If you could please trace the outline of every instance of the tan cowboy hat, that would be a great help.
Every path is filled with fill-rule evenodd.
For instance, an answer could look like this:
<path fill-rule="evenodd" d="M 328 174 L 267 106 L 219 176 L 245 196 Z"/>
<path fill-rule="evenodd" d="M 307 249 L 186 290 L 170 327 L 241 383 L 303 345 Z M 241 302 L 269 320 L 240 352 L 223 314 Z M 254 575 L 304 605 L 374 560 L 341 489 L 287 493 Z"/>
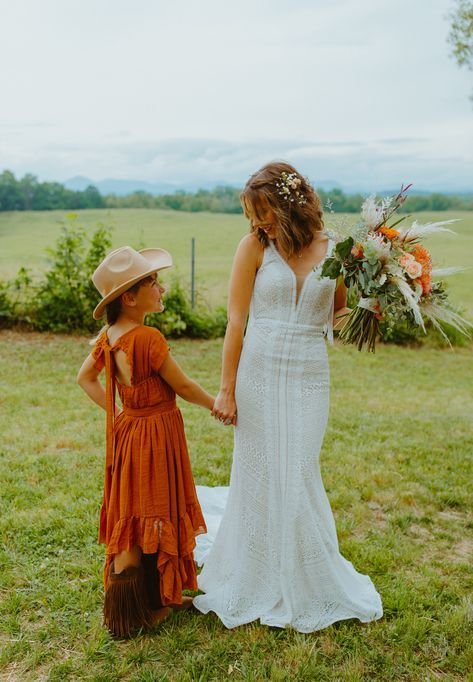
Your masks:
<path fill-rule="evenodd" d="M 106 305 L 118 297 L 124 292 L 139 281 L 156 271 L 171 267 L 173 263 L 171 255 L 163 249 L 157 248 L 148 248 L 138 251 L 128 246 L 124 246 L 117 249 L 108 254 L 92 275 L 92 281 L 103 298 L 96 307 L 93 313 L 94 319 L 99 319 L 104 315 Z"/>

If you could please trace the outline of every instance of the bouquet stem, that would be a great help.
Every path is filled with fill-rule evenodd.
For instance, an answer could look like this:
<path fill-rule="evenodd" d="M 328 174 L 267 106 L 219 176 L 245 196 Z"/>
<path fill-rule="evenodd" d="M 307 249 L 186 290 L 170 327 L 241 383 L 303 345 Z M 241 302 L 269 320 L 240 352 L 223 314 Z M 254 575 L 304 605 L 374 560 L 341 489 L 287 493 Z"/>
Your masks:
<path fill-rule="evenodd" d="M 376 316 L 372 311 L 359 307 L 355 307 L 350 313 L 345 323 L 341 329 L 339 335 L 344 344 L 355 344 L 360 352 L 366 343 L 368 352 L 375 352 L 375 346 L 376 340 L 379 330 L 379 321 Z"/>

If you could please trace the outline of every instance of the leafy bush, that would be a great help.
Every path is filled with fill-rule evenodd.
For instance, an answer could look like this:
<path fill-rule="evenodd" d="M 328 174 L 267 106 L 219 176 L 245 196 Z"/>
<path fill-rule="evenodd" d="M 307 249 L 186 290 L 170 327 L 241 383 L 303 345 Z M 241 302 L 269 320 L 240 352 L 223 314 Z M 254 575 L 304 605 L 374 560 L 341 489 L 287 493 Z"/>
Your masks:
<path fill-rule="evenodd" d="M 410 320 L 402 319 L 393 324 L 384 322 L 380 323 L 380 329 L 383 342 L 396 344 L 397 345 L 419 345 L 423 342 L 421 338 L 425 336 L 419 326 L 415 324 Z"/>
<path fill-rule="evenodd" d="M 40 283 L 34 284 L 27 269 L 21 268 L 15 278 L 7 282 L 0 282 L 0 326 L 4 327 L 26 322 L 31 328 L 41 331 L 95 333 L 103 323 L 94 320 L 92 314 L 100 298 L 91 278 L 94 271 L 111 247 L 112 227 L 98 222 L 92 235 L 88 236 L 84 229 L 77 226 L 77 214 L 69 214 L 61 227 L 60 235 L 54 248 L 48 249 L 50 266 Z M 159 328 L 165 336 L 175 337 L 212 338 L 224 335 L 226 325 L 226 311 L 221 308 L 214 312 L 200 302 L 193 310 L 189 299 L 178 277 L 174 276 L 165 299 L 165 312 L 148 316 L 148 324 Z"/>
<path fill-rule="evenodd" d="M 157 328 L 166 336 L 178 337 L 183 336 L 194 338 L 215 338 L 224 335 L 227 321 L 225 308 L 219 308 L 215 311 L 211 311 L 204 304 L 200 303 L 193 309 L 186 293 L 178 277 L 174 275 L 164 299 L 166 309 L 161 313 L 157 313 L 147 316 L 147 324 Z"/>
<path fill-rule="evenodd" d="M 31 324 L 31 309 L 34 298 L 34 290 L 31 277 L 28 269 L 21 267 L 18 272 L 15 278 L 6 282 L 0 282 L 0 327 L 6 327 L 23 323 Z"/>
<path fill-rule="evenodd" d="M 77 214 L 69 214 L 67 221 L 63 223 L 60 235 L 54 248 L 48 250 L 51 260 L 51 267 L 46 273 L 45 279 L 38 287 L 34 308 L 33 321 L 34 327 L 42 331 L 67 332 L 79 330 L 92 332 L 96 330 L 97 324 L 91 315 L 98 299 L 97 292 L 91 280 L 91 276 L 110 248 L 112 227 L 99 222 L 91 237 L 87 236 L 84 229 L 76 226 Z"/>
<path fill-rule="evenodd" d="M 9 286 L 7 282 L 0 281 L 0 326 L 5 327 L 12 319 L 12 307 L 10 298 L 9 293 Z"/>

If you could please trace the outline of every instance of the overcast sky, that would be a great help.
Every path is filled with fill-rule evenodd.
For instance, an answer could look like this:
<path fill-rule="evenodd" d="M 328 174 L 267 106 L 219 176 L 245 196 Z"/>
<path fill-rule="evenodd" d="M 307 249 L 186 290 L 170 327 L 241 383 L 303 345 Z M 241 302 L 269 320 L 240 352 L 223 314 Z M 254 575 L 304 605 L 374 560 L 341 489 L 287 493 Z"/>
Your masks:
<path fill-rule="evenodd" d="M 473 189 L 473 108 L 468 96 L 473 88 L 473 73 L 459 69 L 449 56 L 447 16 L 453 0 L 193 0 L 0 0 L 0 169 L 9 168 L 19 175 L 32 171 L 42 179 L 63 180 L 81 174 L 98 181 L 110 177 L 181 183 L 208 181 L 241 183 L 264 162 L 278 157 L 290 161 L 314 181 L 334 180 L 346 187 L 389 188 L 412 181 L 418 189 Z"/>

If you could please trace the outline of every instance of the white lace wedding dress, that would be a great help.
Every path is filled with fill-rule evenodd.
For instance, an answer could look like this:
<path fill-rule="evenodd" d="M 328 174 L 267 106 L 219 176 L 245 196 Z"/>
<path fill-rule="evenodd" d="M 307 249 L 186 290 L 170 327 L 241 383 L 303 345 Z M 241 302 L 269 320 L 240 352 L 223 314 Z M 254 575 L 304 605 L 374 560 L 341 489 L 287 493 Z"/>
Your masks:
<path fill-rule="evenodd" d="M 236 399 L 238 412 L 230 487 L 215 489 L 197 488 L 204 513 L 209 522 L 210 536 L 199 541 L 197 555 L 204 553 L 204 566 L 198 580 L 203 594 L 195 598 L 194 605 L 202 612 L 214 611 L 228 628 L 259 619 L 264 624 L 280 627 L 290 626 L 305 633 L 321 629 L 338 620 L 353 618 L 366 622 L 382 617 L 381 599 L 369 577 L 361 574 L 340 554 L 334 520 L 319 470 L 319 455 L 327 422 L 329 405 L 329 371 L 324 336 L 331 334 L 335 281 L 320 276 L 321 265 L 308 275 L 297 298 L 296 275 L 271 243 L 264 251 L 263 263 L 256 276 L 248 324 L 237 374 Z M 334 246 L 329 240 L 328 255 Z"/>

